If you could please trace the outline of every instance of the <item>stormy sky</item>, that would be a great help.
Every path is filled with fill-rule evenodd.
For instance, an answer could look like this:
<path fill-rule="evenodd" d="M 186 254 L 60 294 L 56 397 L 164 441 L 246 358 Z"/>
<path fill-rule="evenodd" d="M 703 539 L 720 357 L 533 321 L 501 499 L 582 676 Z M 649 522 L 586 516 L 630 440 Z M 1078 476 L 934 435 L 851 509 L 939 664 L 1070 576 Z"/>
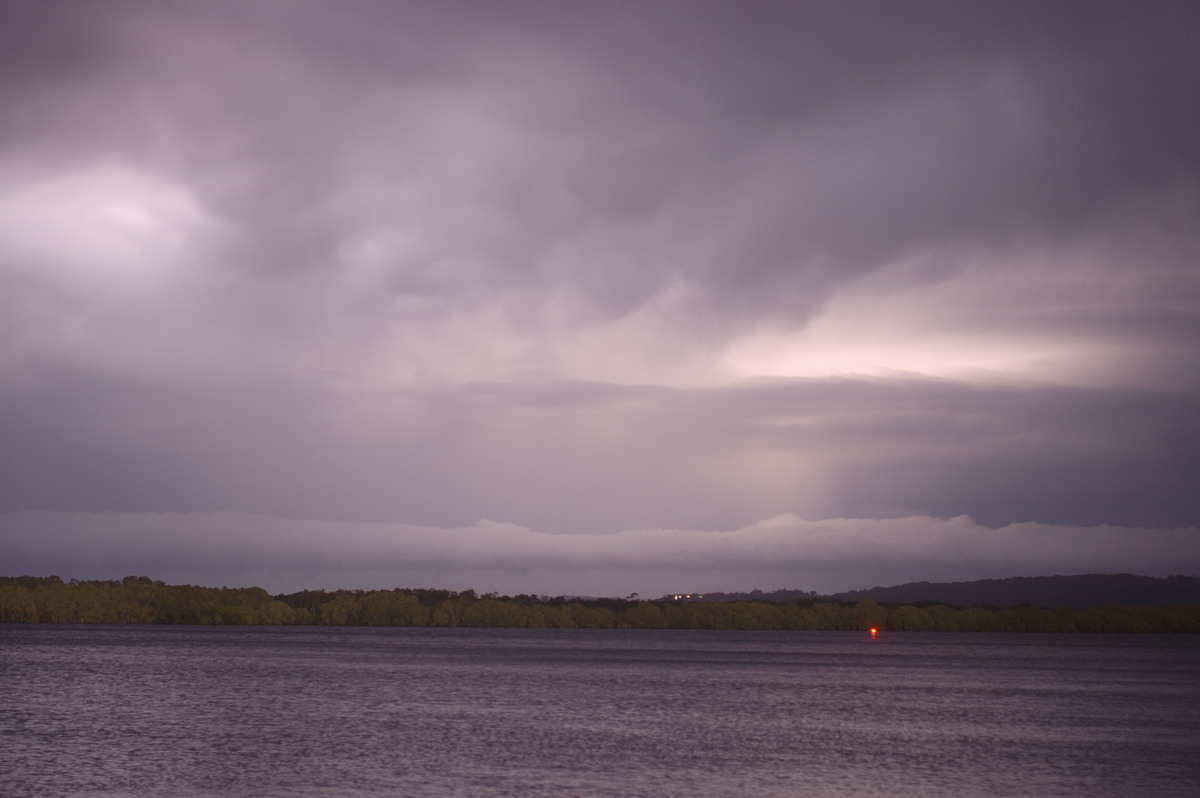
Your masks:
<path fill-rule="evenodd" d="M 0 572 L 106 579 L 141 573 L 171 581 L 270 588 L 417 587 L 605 595 L 790 587 L 828 591 L 902 582 L 1084 572 L 1196 573 L 1200 566 L 1200 8 L 1193 2 L 510 2 L 152 2 L 0 2 Z"/>

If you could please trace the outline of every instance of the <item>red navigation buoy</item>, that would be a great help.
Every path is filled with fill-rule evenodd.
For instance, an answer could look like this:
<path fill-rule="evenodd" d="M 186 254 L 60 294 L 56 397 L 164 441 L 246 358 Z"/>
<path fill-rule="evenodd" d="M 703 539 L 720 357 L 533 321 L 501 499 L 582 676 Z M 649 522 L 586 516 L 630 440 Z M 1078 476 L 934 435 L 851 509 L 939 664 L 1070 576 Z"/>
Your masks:
<path fill-rule="evenodd" d="M 877 628 L 873 627 L 872 626 L 869 630 L 870 635 L 873 640 L 877 637 L 877 632 L 878 632 Z"/>

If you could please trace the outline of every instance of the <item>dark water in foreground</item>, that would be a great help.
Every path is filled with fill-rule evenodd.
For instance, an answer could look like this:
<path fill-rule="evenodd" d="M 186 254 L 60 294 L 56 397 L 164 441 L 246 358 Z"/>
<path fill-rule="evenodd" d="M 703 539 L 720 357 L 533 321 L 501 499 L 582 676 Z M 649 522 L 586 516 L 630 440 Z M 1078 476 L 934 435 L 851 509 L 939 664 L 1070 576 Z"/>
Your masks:
<path fill-rule="evenodd" d="M 892 634 L 873 641 L 857 633 L 323 628 L 71 627 L 0 625 L 0 794 L 7 796 L 654 796 L 1200 796 L 1200 638 L 1184 636 Z"/>

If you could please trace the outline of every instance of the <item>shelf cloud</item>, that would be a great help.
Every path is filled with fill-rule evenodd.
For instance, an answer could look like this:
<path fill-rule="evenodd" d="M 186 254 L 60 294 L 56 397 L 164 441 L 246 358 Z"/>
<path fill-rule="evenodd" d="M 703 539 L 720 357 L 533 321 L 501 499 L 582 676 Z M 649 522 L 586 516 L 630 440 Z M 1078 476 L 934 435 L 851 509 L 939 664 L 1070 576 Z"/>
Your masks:
<path fill-rule="evenodd" d="M 417 580 L 408 586 L 444 586 L 516 593 L 533 578 L 555 594 L 603 594 L 617 586 L 649 596 L 662 595 L 664 585 L 698 591 L 727 586 L 744 588 L 764 578 L 825 592 L 843 589 L 845 579 L 899 582 L 918 578 L 987 578 L 1015 572 L 1038 575 L 1081 569 L 1091 572 L 1139 571 L 1167 576 L 1166 563 L 1181 550 L 1194 549 L 1195 529 L 1141 529 L 1105 526 L 1085 527 L 1028 523 L 988 529 L 964 515 L 954 518 L 829 519 L 814 522 L 786 514 L 735 530 L 641 529 L 605 534 L 545 534 L 512 524 L 481 521 L 468 527 L 436 528 L 402 524 L 299 521 L 239 513 L 184 514 L 21 512 L 8 519 L 19 536 L 10 548 L 11 564 L 28 571 L 45 571 L 63 565 L 79 571 L 117 572 L 122 568 L 155 573 L 178 582 L 213 583 L 250 580 L 278 592 L 314 587 L 376 587 L 387 577 Z"/>

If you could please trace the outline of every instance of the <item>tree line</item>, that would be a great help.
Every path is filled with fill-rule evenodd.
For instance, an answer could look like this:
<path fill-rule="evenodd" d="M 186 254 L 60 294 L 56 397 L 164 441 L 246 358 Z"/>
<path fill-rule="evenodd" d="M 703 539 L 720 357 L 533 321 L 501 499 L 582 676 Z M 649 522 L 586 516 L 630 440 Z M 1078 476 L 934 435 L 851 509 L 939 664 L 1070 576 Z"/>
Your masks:
<path fill-rule="evenodd" d="M 1179 633 L 1200 633 L 1200 605 L 1161 607 L 1111 605 L 1089 608 L 956 606 L 932 601 L 909 604 L 880 603 L 868 598 L 852 601 L 807 597 L 783 601 L 747 600 L 704 602 L 607 598 L 593 599 L 524 595 L 508 596 L 430 589 L 303 591 L 273 596 L 260 587 L 237 588 L 170 585 L 139 575 L 117 580 L 63 581 L 60 577 L 0 577 L 0 623 L 400 626 L 863 631 L 872 627 L 888 631 Z"/>

